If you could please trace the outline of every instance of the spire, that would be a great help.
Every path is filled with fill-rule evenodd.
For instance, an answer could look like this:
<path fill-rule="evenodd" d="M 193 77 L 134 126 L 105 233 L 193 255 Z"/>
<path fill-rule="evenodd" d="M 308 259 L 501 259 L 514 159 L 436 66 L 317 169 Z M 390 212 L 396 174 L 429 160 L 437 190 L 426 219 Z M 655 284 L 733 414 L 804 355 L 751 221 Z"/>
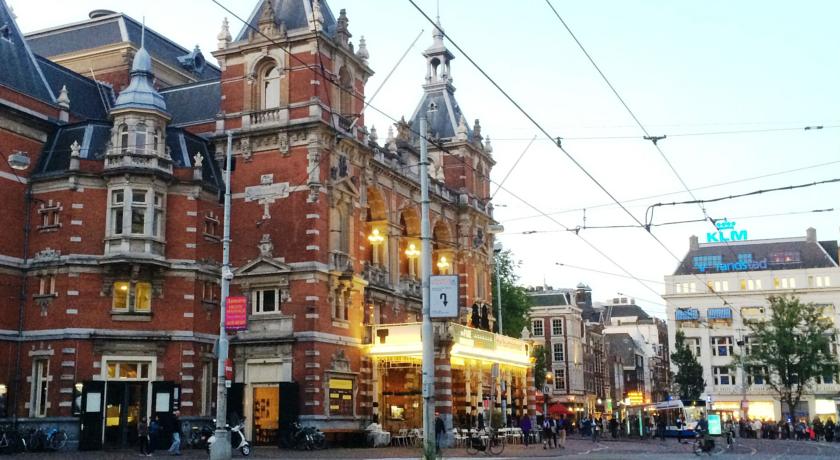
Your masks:
<path fill-rule="evenodd" d="M 229 28 L 228 18 L 224 17 L 221 29 L 217 36 L 218 44 L 218 49 L 223 49 L 227 47 L 230 43 L 232 39 Z"/>
<path fill-rule="evenodd" d="M 163 98 L 154 87 L 154 78 L 152 60 L 144 45 L 145 41 L 145 24 L 143 24 L 141 39 L 141 46 L 134 57 L 130 74 L 131 78 L 129 86 L 120 93 L 111 112 L 131 108 L 137 109 L 156 110 L 167 114 L 166 105 Z"/>
<path fill-rule="evenodd" d="M 450 73 L 450 62 L 455 56 L 447 49 L 444 43 L 444 33 L 439 17 L 438 17 L 432 34 L 433 38 L 433 42 L 431 46 L 425 50 L 423 54 L 426 58 L 427 62 L 427 72 L 426 79 L 427 85 L 431 85 L 443 83 L 449 85 L 453 82 Z"/>

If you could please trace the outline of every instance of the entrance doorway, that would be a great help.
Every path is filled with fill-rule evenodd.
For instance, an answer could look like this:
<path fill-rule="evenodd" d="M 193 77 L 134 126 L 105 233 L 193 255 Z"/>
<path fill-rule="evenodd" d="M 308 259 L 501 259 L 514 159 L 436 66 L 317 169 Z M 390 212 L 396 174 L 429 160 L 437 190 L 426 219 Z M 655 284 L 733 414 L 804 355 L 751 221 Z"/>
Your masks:
<path fill-rule="evenodd" d="M 253 388 L 253 407 L 254 441 L 255 445 L 277 445 L 278 439 L 280 396 L 277 385 L 257 386 Z"/>
<path fill-rule="evenodd" d="M 141 417 L 147 417 L 147 390 L 148 384 L 144 382 L 107 382 L 106 387 L 105 424 L 104 443 L 106 447 L 123 448 L 137 443 L 137 426 Z"/>

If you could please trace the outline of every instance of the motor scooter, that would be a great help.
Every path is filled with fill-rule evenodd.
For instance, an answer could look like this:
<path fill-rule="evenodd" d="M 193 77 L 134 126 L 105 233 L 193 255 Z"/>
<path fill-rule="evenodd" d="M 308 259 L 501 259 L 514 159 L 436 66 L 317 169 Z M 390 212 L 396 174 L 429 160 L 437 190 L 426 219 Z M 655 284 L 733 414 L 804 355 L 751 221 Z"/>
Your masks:
<path fill-rule="evenodd" d="M 249 456 L 251 452 L 251 445 L 246 439 L 244 433 L 244 425 L 245 419 L 241 419 L 235 426 L 226 425 L 226 428 L 230 433 L 231 446 L 232 450 L 239 450 L 243 456 Z M 209 452 L 216 440 L 215 433 L 207 440 L 207 450 Z"/>

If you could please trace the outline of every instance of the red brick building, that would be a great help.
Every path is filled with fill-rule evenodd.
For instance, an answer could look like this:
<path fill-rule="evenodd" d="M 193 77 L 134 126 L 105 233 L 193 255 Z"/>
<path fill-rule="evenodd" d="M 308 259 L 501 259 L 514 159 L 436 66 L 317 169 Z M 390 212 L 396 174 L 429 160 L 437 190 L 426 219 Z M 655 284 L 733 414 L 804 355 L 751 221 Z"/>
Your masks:
<path fill-rule="evenodd" d="M 409 324 L 420 320 L 419 116 L 426 114 L 434 143 L 430 149 L 434 273 L 459 275 L 461 313 L 456 320 L 437 323 L 437 407 L 446 419 L 474 417 L 484 395 L 494 392 L 512 417 L 525 414 L 532 396 L 528 343 L 485 332 L 493 327 L 490 285 L 492 245 L 488 176 L 494 161 L 477 119 L 471 128 L 454 98 L 449 53 L 439 32 L 424 54 L 429 66 L 419 105 L 409 121 L 399 121 L 383 142 L 364 123 L 364 88 L 372 72 L 363 37 L 353 46 L 344 9 L 336 18 L 324 0 L 259 0 L 248 24 L 234 39 L 225 22 L 218 36 L 218 68 L 206 63 L 199 49 L 185 50 L 154 31 L 138 32 L 138 22 L 119 13 L 92 12 L 91 20 L 21 36 L 4 2 L 0 0 L 0 22 L 10 24 L 0 42 L 0 60 L 17 64 L 0 70 L 0 184 L 9 218 L 0 241 L 0 300 L 3 310 L 0 343 L 0 373 L 9 417 L 29 422 L 60 422 L 80 433 L 81 447 L 130 444 L 135 436 L 136 417 L 181 409 L 184 420 L 213 415 L 214 340 L 218 330 L 222 174 L 219 167 L 231 131 L 236 167 L 232 174 L 233 293 L 249 299 L 248 327 L 231 338 L 235 377 L 229 393 L 229 409 L 248 418 L 247 434 L 259 443 L 276 443 L 279 427 L 295 418 L 333 432 L 358 431 L 375 419 L 392 428 L 414 425 L 413 410 L 419 399 L 417 358 L 411 349 L 399 354 L 387 347 L 398 337 L 415 341 Z M 406 380 L 402 391 L 393 390 L 394 378 Z M 78 55 L 92 56 L 87 72 Z"/>

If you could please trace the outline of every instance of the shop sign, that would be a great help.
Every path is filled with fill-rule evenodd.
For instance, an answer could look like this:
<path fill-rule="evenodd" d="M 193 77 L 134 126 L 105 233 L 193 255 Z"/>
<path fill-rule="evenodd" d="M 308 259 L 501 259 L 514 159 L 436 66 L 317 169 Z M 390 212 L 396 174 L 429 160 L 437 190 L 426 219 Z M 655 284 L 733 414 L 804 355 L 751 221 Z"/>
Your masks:
<path fill-rule="evenodd" d="M 707 232 L 707 242 L 712 243 L 735 241 L 743 241 L 748 239 L 747 230 L 735 230 L 735 221 L 722 221 L 714 223 L 718 231 L 716 232 Z"/>
<path fill-rule="evenodd" d="M 489 350 L 495 350 L 496 339 L 496 335 L 490 332 L 466 327 L 459 325 L 453 325 L 457 343 L 466 347 L 473 348 L 477 348 Z"/>
<path fill-rule="evenodd" d="M 225 307 L 225 329 L 229 331 L 247 330 L 247 296 L 230 296 L 226 298 Z"/>
<path fill-rule="evenodd" d="M 430 277 L 429 281 L 430 297 L 430 316 L 433 318 L 457 318 L 459 315 L 459 297 L 458 293 L 459 279 L 459 275 L 435 275 Z"/>
<path fill-rule="evenodd" d="M 644 403 L 644 393 L 636 391 L 632 392 L 628 392 L 627 395 L 627 400 L 629 400 L 629 404 L 635 405 Z"/>
<path fill-rule="evenodd" d="M 708 414 L 708 429 L 709 435 L 721 435 L 722 431 L 721 426 L 721 418 L 719 414 Z"/>

